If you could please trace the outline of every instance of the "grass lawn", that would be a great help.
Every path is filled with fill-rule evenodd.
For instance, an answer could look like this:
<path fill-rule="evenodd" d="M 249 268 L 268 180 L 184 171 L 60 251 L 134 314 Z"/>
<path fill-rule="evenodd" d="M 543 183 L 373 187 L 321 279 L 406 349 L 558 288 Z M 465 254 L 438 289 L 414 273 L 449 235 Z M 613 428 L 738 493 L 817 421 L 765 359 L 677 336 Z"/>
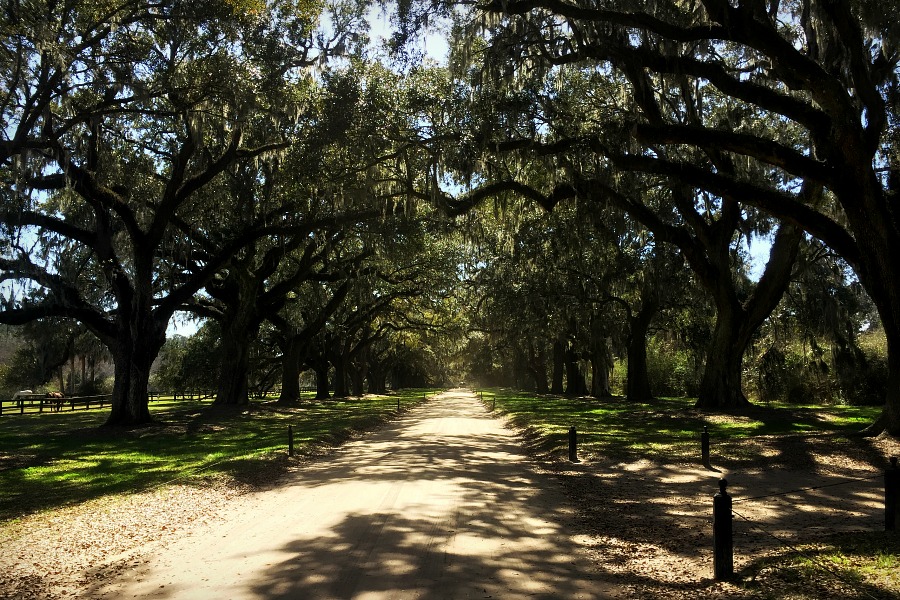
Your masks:
<path fill-rule="evenodd" d="M 106 495 L 143 490 L 170 482 L 202 477 L 252 478 L 287 454 L 289 424 L 293 432 L 295 450 L 300 454 L 318 444 L 336 442 L 356 431 L 370 428 L 397 414 L 398 398 L 401 408 L 408 408 L 432 390 L 405 390 L 395 395 L 320 401 L 308 400 L 297 407 L 279 407 L 270 402 L 255 401 L 241 409 L 210 409 L 209 402 L 162 399 L 150 404 L 156 424 L 130 429 L 100 428 L 107 416 L 107 410 L 0 416 L 0 523 L 40 510 L 67 505 Z"/>
<path fill-rule="evenodd" d="M 713 414 L 695 410 L 693 398 L 659 398 L 650 403 L 632 403 L 620 398 L 604 399 L 543 396 L 505 390 L 494 389 L 481 392 L 487 407 L 509 417 L 515 426 L 525 430 L 533 450 L 540 454 L 567 454 L 569 428 L 575 426 L 578 436 L 579 455 L 618 458 L 640 457 L 667 461 L 694 460 L 699 456 L 700 437 L 704 427 L 708 430 L 713 448 L 726 446 L 731 457 L 752 461 L 761 458 L 753 454 L 754 447 L 741 442 L 761 436 L 786 437 L 801 435 L 831 435 L 833 443 L 839 443 L 871 422 L 880 414 L 881 407 L 833 406 L 804 406 L 781 404 L 755 407 L 732 414 Z"/>

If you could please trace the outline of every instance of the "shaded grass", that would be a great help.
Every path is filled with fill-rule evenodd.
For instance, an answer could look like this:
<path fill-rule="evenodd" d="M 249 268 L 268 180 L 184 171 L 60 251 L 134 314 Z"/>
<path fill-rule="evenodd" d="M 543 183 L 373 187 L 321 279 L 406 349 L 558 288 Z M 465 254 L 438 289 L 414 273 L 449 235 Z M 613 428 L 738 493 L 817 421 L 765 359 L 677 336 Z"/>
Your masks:
<path fill-rule="evenodd" d="M 514 425 L 525 431 L 527 442 L 537 454 L 562 455 L 568 453 L 568 429 L 573 426 L 577 429 L 579 454 L 622 459 L 639 457 L 654 460 L 696 460 L 699 455 L 700 436 L 706 426 L 712 442 L 727 450 L 731 458 L 750 462 L 761 458 L 758 447 L 743 442 L 761 437 L 828 436 L 831 444 L 844 442 L 880 414 L 880 407 L 836 406 L 802 406 L 778 404 L 750 408 L 739 412 L 713 413 L 699 411 L 693 408 L 694 398 L 659 398 L 647 403 L 633 403 L 620 398 L 572 398 L 531 394 L 500 389 L 482 391 L 484 405 L 508 417 Z"/>
<path fill-rule="evenodd" d="M 884 469 L 885 459 L 856 433 L 877 418 L 882 408 L 866 406 L 829 406 L 774 404 L 752 407 L 741 411 L 712 413 L 694 410 L 692 398 L 660 398 L 648 403 L 633 403 L 620 399 L 569 398 L 529 394 L 501 389 L 481 391 L 484 406 L 508 417 L 525 434 L 526 442 L 534 453 L 548 457 L 565 457 L 568 452 L 568 428 L 577 427 L 579 457 L 592 456 L 628 460 L 644 459 L 670 464 L 682 461 L 700 463 L 700 433 L 707 427 L 714 454 L 733 467 L 741 465 L 789 466 L 793 468 L 809 465 L 816 454 L 852 455 L 869 459 L 874 471 Z M 800 547 L 783 547 L 779 553 L 748 565 L 739 576 L 737 597 L 817 600 L 821 598 L 900 598 L 900 537 L 894 532 L 876 531 L 834 535 Z"/>
<path fill-rule="evenodd" d="M 816 544 L 806 544 L 752 564 L 745 569 L 744 589 L 758 593 L 762 598 L 807 598 L 811 600 L 827 597 L 882 599 L 895 598 L 900 587 L 900 537 L 893 532 L 859 532 L 833 535 Z"/>
<path fill-rule="evenodd" d="M 397 415 L 398 398 L 404 410 L 422 401 L 426 390 L 405 390 L 395 395 L 320 401 L 307 400 L 295 407 L 281 407 L 271 402 L 253 401 L 248 407 L 216 409 L 206 402 L 163 399 L 150 404 L 156 423 L 144 427 L 125 429 L 101 427 L 107 416 L 106 410 L 0 417 L 0 521 L 7 521 L 37 511 L 75 503 L 106 495 L 143 490 L 169 482 L 222 476 L 241 481 L 274 475 L 285 466 L 288 443 L 287 427 L 292 426 L 295 450 L 299 453 L 309 452 L 316 446 L 338 443 L 357 431 L 369 429 Z"/>

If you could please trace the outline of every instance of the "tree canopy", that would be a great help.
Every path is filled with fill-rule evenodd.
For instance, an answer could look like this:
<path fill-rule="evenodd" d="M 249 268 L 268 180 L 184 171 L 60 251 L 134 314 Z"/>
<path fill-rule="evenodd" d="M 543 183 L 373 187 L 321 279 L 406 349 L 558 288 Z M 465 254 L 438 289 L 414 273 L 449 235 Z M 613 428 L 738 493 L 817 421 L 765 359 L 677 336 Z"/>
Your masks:
<path fill-rule="evenodd" d="M 858 340 L 867 330 L 883 332 L 887 351 L 883 417 L 870 430 L 900 433 L 900 264 L 891 257 L 900 243 L 898 137 L 898 34 L 892 22 L 900 5 L 849 0 L 649 2 L 540 0 L 384 2 L 394 13 L 393 58 L 369 45 L 366 1 L 221 0 L 144 2 L 136 0 L 12 2 L 2 16 L 0 174 L 2 323 L 17 325 L 56 318 L 77 321 L 109 348 L 116 369 L 110 425 L 146 423 L 149 373 L 173 313 L 184 309 L 217 323 L 204 333 L 218 332 L 218 404 L 247 403 L 250 348 L 262 343 L 271 372 L 282 372 L 282 402 L 297 402 L 299 372 L 314 370 L 322 397 L 385 389 L 389 373 L 394 385 L 462 379 L 467 372 L 557 393 L 611 395 L 617 364 L 628 370 L 622 392 L 633 401 L 652 398 L 650 341 L 690 350 L 696 364 L 699 408 L 744 407 L 750 384 L 766 387 L 787 362 L 777 331 L 831 345 L 835 369 L 863 369 Z M 446 19 L 451 51 L 446 65 L 414 60 L 402 50 L 436 18 Z M 828 327 L 809 316 L 809 299 L 827 308 Z M 744 380 L 747 359 L 768 369 L 766 377 Z M 767 258 L 747 252 L 762 239 L 770 248 Z M 166 350 L 173 358 L 189 351 L 184 345 Z M 861 318 L 869 300 L 878 318 Z M 761 264 L 758 275 L 749 277 L 750 260 Z M 847 394 L 864 392 L 845 378 Z"/>

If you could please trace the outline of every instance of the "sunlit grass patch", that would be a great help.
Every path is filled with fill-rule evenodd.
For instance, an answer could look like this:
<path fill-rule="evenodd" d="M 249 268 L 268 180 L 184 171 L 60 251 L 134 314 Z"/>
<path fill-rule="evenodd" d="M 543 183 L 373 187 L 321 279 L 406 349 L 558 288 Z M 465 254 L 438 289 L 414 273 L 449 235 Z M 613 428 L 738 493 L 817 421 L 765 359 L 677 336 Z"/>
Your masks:
<path fill-rule="evenodd" d="M 195 478 L 222 476 L 233 477 L 243 472 L 252 474 L 262 466 L 271 466 L 273 456 L 286 456 L 288 443 L 287 428 L 292 427 L 295 450 L 300 453 L 317 444 L 337 442 L 349 436 L 351 432 L 369 428 L 397 414 L 398 398 L 402 409 L 423 401 L 426 390 L 409 390 L 388 396 L 368 396 L 343 400 L 310 401 L 289 408 L 258 401 L 237 410 L 218 410 L 198 401 L 153 401 L 150 406 L 157 424 L 126 430 L 101 428 L 107 416 L 105 411 L 50 413 L 20 416 L 0 417 L 0 448 L 4 449 L 0 468 L 0 522 L 35 511 L 77 502 L 104 495 L 136 491 L 175 481 L 188 482 Z"/>
<path fill-rule="evenodd" d="M 620 398 L 598 399 L 529 394 L 502 389 L 493 389 L 482 392 L 484 405 L 509 418 L 514 425 L 530 432 L 526 437 L 532 449 L 536 452 L 561 455 L 567 452 L 569 427 L 575 426 L 578 434 L 579 456 L 597 455 L 614 458 L 637 457 L 666 460 L 681 459 L 696 459 L 699 455 L 700 436 L 705 427 L 713 443 L 729 444 L 729 450 L 736 459 L 749 460 L 760 457 L 761 450 L 753 446 L 744 446 L 740 442 L 762 436 L 793 436 L 815 434 L 836 434 L 857 431 L 877 417 L 881 408 L 848 406 L 795 406 L 775 403 L 766 407 L 752 407 L 743 413 L 706 413 L 694 409 L 695 399 L 663 397 L 648 403 L 632 403 Z M 835 443 L 845 438 L 835 437 Z"/>

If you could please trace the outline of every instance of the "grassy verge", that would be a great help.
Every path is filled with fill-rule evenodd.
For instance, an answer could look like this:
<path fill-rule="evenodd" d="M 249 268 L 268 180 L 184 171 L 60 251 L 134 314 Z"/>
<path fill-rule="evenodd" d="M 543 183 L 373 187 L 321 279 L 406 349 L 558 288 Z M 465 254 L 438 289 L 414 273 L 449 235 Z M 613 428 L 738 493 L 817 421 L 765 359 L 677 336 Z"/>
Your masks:
<path fill-rule="evenodd" d="M 481 392 L 486 406 L 510 418 L 514 425 L 525 431 L 532 449 L 540 454 L 561 455 L 567 452 L 569 427 L 577 427 L 579 454 L 623 459 L 637 457 L 670 461 L 697 459 L 701 432 L 706 427 L 714 444 L 724 445 L 735 460 L 755 461 L 763 457 L 755 453 L 755 446 L 743 442 L 760 437 L 791 437 L 829 436 L 829 442 L 839 444 L 877 417 L 881 409 L 877 407 L 772 405 L 752 408 L 733 414 L 711 414 L 695 410 L 691 398 L 659 398 L 650 403 L 634 403 L 621 399 L 565 398 L 494 389 Z"/>
<path fill-rule="evenodd" d="M 142 490 L 170 482 L 221 476 L 237 479 L 258 477 L 261 470 L 273 475 L 284 466 L 288 442 L 287 427 L 291 425 L 296 452 L 303 453 L 318 445 L 338 442 L 357 431 L 368 429 L 397 415 L 398 399 L 402 410 L 422 401 L 427 390 L 405 390 L 395 395 L 320 401 L 309 400 L 297 407 L 280 407 L 270 402 L 256 401 L 239 410 L 210 409 L 209 402 L 164 399 L 150 403 L 156 424 L 127 430 L 100 428 L 107 415 L 105 410 L 2 417 L 0 421 L 0 523 L 40 510 L 67 505 L 106 495 Z"/>
<path fill-rule="evenodd" d="M 868 532 L 834 535 L 819 543 L 803 545 L 797 548 L 766 559 L 750 567 L 757 575 L 746 583 L 746 588 L 759 594 L 761 598 L 774 600 L 789 597 L 813 599 L 835 597 L 880 599 L 897 598 L 900 591 L 900 537 L 893 532 Z"/>
<path fill-rule="evenodd" d="M 698 463 L 700 434 L 705 426 L 709 431 L 714 454 L 731 468 L 754 466 L 806 468 L 817 455 L 869 457 L 875 470 L 886 461 L 868 442 L 854 435 L 879 415 L 881 407 L 769 405 L 732 413 L 709 414 L 693 409 L 693 398 L 661 398 L 649 403 L 632 403 L 619 399 L 561 398 L 496 389 L 482 391 L 484 406 L 508 418 L 523 432 L 532 452 L 545 457 L 566 457 L 568 450 L 568 428 L 574 426 L 578 432 L 579 457 L 631 460 L 646 459 L 663 464 Z M 857 598 L 900 598 L 900 537 L 894 532 L 875 531 L 823 536 L 814 543 L 790 548 L 749 565 L 742 573 L 734 598 L 813 599 L 828 597 Z"/>

